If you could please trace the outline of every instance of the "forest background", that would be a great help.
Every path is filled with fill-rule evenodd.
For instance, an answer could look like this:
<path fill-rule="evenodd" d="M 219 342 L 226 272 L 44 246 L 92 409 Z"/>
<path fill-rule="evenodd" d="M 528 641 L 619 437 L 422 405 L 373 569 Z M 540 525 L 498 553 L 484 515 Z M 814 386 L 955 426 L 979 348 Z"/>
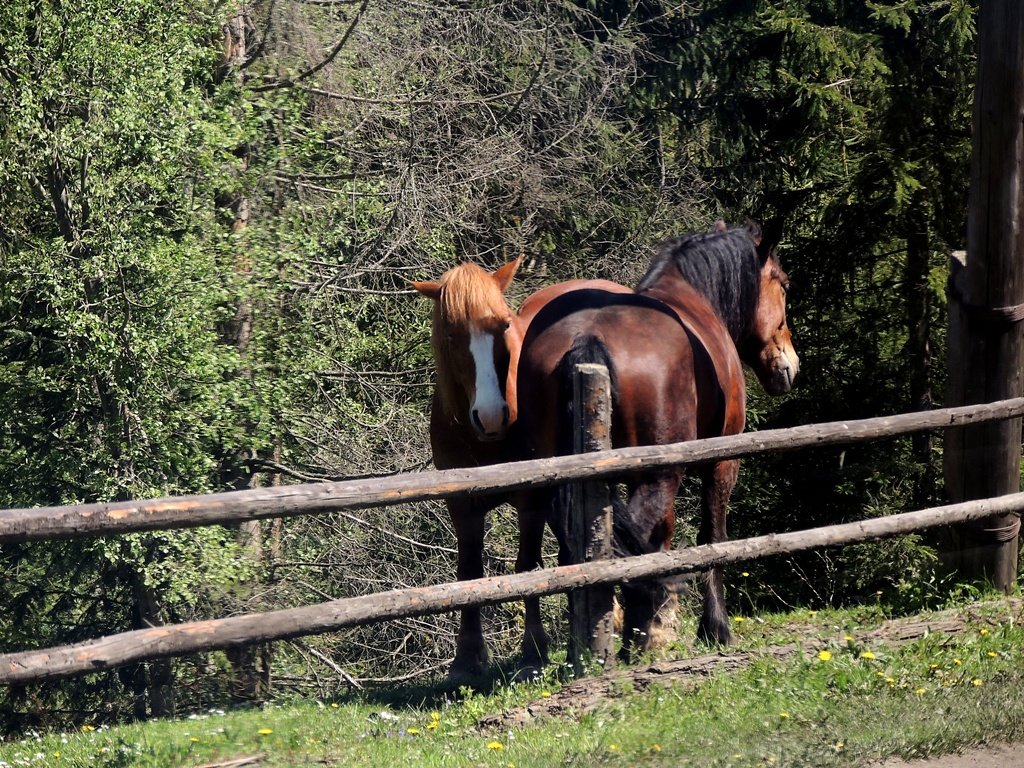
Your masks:
<path fill-rule="evenodd" d="M 950 250 L 964 248 L 977 0 L 692 0 L 685 2 L 593 0 L 254 0 L 6 0 L 0 12 L 0 506 L 15 507 L 129 499 L 420 470 L 430 467 L 427 421 L 431 383 L 429 305 L 406 287 L 469 258 L 490 268 L 524 254 L 511 303 L 552 282 L 579 276 L 635 282 L 662 237 L 709 229 L 714 218 L 761 220 L 792 279 L 790 323 L 803 364 L 798 388 L 772 401 L 751 383 L 750 429 L 906 412 L 943 400 L 945 285 Z M 76 641 L 137 627 L 270 609 L 454 578 L 454 537 L 440 503 L 279 522 L 0 548 L 0 650 L 12 651 Z M 0 690 L 0 730 L 160 715 L 289 692 L 323 696 L 350 684 L 385 684 L 442 674 L 453 653 L 453 617 L 441 615 L 241 651 L 146 664 L 68 682 Z M 849 521 L 941 500 L 941 440 L 924 437 L 745 461 L 729 521 L 733 537 Z M 893 604 L 920 605 L 944 593 L 935 541 L 912 538 L 759 564 L 730 595 L 733 610 L 840 604 L 883 595 Z M 491 515 L 487 567 L 505 573 L 514 563 L 515 522 L 507 509 Z M 491 609 L 489 635 L 498 658 L 514 654 L 519 606 Z M 684 496 L 678 510 L 689 521 L 697 500 Z"/>

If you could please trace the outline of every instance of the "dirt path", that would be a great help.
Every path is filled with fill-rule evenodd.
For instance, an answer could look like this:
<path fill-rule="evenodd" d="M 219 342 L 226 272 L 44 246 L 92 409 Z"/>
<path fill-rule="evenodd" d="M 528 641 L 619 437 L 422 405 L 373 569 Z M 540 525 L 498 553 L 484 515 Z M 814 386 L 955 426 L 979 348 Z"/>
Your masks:
<path fill-rule="evenodd" d="M 968 750 L 962 753 L 948 755 L 936 758 L 907 761 L 899 759 L 892 759 L 872 764 L 872 768 L 1024 768 L 1024 743 L 1014 745 L 996 745 Z"/>

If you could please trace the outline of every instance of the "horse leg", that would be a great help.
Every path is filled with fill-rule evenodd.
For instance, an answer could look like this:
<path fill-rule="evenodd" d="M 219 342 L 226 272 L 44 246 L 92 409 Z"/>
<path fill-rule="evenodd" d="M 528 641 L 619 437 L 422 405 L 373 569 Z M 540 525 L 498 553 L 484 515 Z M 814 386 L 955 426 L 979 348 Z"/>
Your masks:
<path fill-rule="evenodd" d="M 485 522 L 485 510 L 465 499 L 448 499 L 448 507 L 457 540 L 457 577 L 459 581 L 480 578 L 484 575 L 483 557 Z M 449 680 L 455 683 L 470 681 L 481 676 L 487 671 L 488 654 L 483 634 L 480 606 L 462 608 L 456 647 L 456 654 L 449 670 Z"/>
<path fill-rule="evenodd" d="M 543 567 L 542 556 L 543 536 L 547 509 L 553 501 L 553 494 L 549 491 L 540 491 L 530 494 L 523 494 L 515 499 L 519 528 L 519 546 L 515 571 L 519 573 Z M 535 677 L 548 662 L 549 639 L 542 622 L 539 597 L 529 597 L 524 600 L 525 606 L 525 628 L 522 649 L 522 660 L 518 678 L 525 680 Z"/>
<path fill-rule="evenodd" d="M 728 502 L 738 477 L 739 460 L 711 463 L 700 470 L 702 485 L 702 518 L 698 540 L 699 544 L 719 543 L 727 540 L 726 523 Z M 731 640 L 728 615 L 725 605 L 724 586 L 721 568 L 708 569 L 705 575 L 704 606 L 698 632 L 698 638 L 708 643 L 729 644 Z"/>
<path fill-rule="evenodd" d="M 629 498 L 625 518 L 616 525 L 616 535 L 624 554 L 645 554 L 670 548 L 674 527 L 674 501 L 682 475 L 677 470 L 658 474 L 628 486 Z M 678 630 L 678 597 L 668 590 L 662 580 L 652 580 L 636 584 L 623 584 L 621 588 L 624 606 L 622 628 L 623 643 L 620 655 L 627 660 L 634 648 L 644 651 L 652 650 L 665 646 L 675 638 Z"/>

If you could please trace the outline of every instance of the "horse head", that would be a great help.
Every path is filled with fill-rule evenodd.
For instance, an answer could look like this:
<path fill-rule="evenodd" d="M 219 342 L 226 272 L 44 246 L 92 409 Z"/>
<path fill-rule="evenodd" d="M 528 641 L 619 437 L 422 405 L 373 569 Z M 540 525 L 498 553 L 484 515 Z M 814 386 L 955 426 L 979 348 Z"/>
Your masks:
<path fill-rule="evenodd" d="M 756 309 L 750 330 L 739 346 L 740 354 L 745 363 L 753 369 L 766 392 L 773 395 L 780 395 L 790 391 L 799 369 L 799 359 L 795 351 L 786 319 L 786 300 L 790 281 L 778 259 L 775 248 L 764 245 L 758 236 L 753 236 L 760 259 L 760 275 Z"/>
<path fill-rule="evenodd" d="M 412 282 L 412 287 L 421 294 L 434 300 L 431 342 L 437 370 L 437 396 L 449 419 L 456 424 L 469 424 L 478 440 L 501 440 L 514 417 L 514 394 L 507 391 L 512 341 L 509 337 L 514 315 L 503 297 L 521 262 L 517 258 L 491 273 L 470 262 L 463 263 L 450 270 L 437 281 Z"/>

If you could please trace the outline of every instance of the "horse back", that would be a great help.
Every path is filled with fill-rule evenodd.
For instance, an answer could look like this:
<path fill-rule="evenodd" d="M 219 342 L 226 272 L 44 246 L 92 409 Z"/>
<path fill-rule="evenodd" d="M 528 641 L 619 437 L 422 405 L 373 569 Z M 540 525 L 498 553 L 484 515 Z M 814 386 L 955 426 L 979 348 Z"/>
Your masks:
<path fill-rule="evenodd" d="M 673 442 L 697 438 L 702 405 L 715 399 L 714 410 L 720 410 L 720 399 L 711 391 L 702 398 L 698 390 L 713 380 L 703 372 L 712 367 L 702 344 L 689 330 L 674 311 L 661 302 L 639 295 L 589 289 L 570 293 L 551 301 L 536 314 L 527 331 L 519 366 L 520 427 L 528 457 L 566 453 L 558 435 L 564 428 L 568 395 L 565 388 L 574 362 L 604 362 L 609 368 L 613 386 L 612 441 L 616 447 Z"/>
<path fill-rule="evenodd" d="M 678 280 L 667 290 L 651 290 L 642 294 L 658 300 L 670 307 L 701 349 L 707 363 L 697 372 L 700 378 L 699 389 L 704 392 L 718 391 L 721 401 L 721 413 L 702 419 L 698 437 L 710 437 L 741 433 L 745 426 L 745 410 L 746 388 L 744 370 L 735 344 L 728 330 L 707 299 L 685 281 Z"/>

